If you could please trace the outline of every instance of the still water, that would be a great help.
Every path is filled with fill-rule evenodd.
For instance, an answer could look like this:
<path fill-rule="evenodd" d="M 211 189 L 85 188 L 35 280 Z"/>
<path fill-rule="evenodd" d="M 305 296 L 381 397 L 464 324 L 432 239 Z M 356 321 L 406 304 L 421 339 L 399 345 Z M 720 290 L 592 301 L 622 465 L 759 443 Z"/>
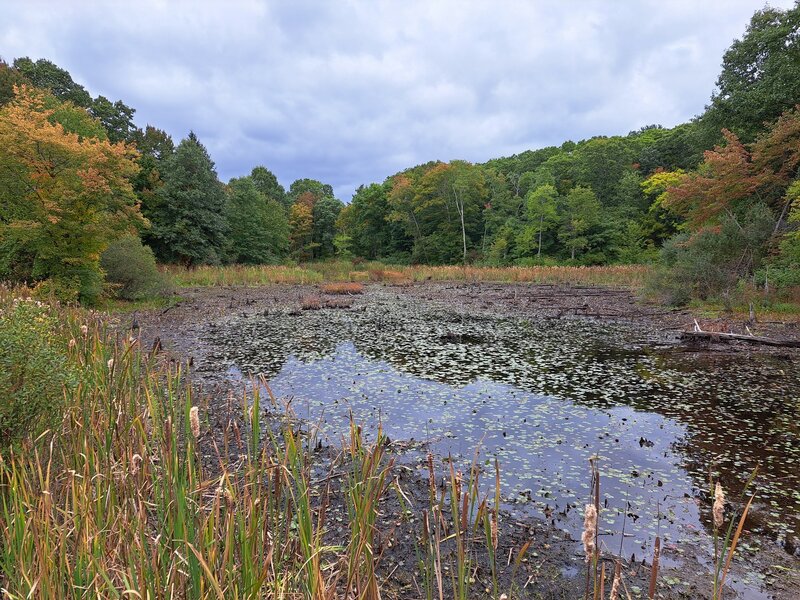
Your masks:
<path fill-rule="evenodd" d="M 210 332 L 217 358 L 241 375 L 265 375 L 276 395 L 291 402 L 296 412 L 322 424 L 322 434 L 335 444 L 345 432 L 350 411 L 368 431 L 380 422 L 391 439 L 428 441 L 437 453 L 468 462 L 479 445 L 483 462 L 500 461 L 504 497 L 509 507 L 532 512 L 577 536 L 582 523 L 582 508 L 589 495 L 589 457 L 598 456 L 605 508 L 602 513 L 603 544 L 612 551 L 649 557 L 656 534 L 669 544 L 691 539 L 707 546 L 710 529 L 709 477 L 720 480 L 734 502 L 756 466 L 760 469 L 751 489 L 757 493 L 749 526 L 795 552 L 800 527 L 800 372 L 797 355 L 774 356 L 688 352 L 678 346 L 656 342 L 659 337 L 641 327 L 576 320 L 533 320 L 481 317 L 379 293 L 362 310 L 327 310 L 237 317 Z"/>

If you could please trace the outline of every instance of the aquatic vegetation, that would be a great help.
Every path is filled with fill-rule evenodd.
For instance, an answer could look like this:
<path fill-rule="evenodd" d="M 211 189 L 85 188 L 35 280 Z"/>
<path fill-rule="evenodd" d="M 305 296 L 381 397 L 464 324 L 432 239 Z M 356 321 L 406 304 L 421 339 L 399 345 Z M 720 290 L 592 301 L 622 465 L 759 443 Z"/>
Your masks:
<path fill-rule="evenodd" d="M 472 449 L 482 441 L 488 460 L 497 458 L 502 466 L 503 502 L 519 511 L 531 512 L 580 537 L 583 519 L 578 517 L 588 490 L 584 466 L 589 456 L 598 455 L 610 504 L 602 519 L 617 544 L 626 517 L 625 555 L 651 556 L 656 535 L 671 544 L 689 538 L 713 550 L 711 505 L 704 503 L 709 464 L 731 494 L 738 496 L 755 465 L 763 465 L 756 482 L 759 501 L 751 508 L 749 528 L 791 544 L 800 530 L 799 453 L 796 443 L 795 398 L 800 397 L 800 374 L 786 358 L 750 355 L 694 355 L 666 346 L 659 333 L 628 325 L 595 323 L 583 320 L 533 321 L 478 316 L 396 297 L 390 290 L 372 289 L 363 310 L 348 312 L 321 311 L 294 316 L 276 312 L 265 316 L 237 317 L 209 328 L 206 335 L 218 350 L 210 357 L 237 372 L 267 376 L 277 397 L 292 398 L 295 410 L 313 420 L 322 419 L 321 436 L 335 439 L 345 432 L 350 410 L 369 432 L 379 422 L 391 438 L 426 440 L 439 455 L 452 454 L 466 472 Z"/>
<path fill-rule="evenodd" d="M 326 294 L 341 295 L 354 295 L 363 293 L 365 287 L 360 283 L 343 282 L 339 283 L 330 283 L 320 286 L 321 291 Z"/>

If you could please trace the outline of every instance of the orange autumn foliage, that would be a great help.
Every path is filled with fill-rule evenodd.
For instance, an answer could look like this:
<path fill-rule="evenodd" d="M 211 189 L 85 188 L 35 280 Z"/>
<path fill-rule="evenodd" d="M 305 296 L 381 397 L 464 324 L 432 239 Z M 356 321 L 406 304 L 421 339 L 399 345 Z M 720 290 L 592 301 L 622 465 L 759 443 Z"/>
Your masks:
<path fill-rule="evenodd" d="M 80 288 L 81 295 L 89 299 L 99 293 L 103 282 L 98 258 L 109 242 L 124 232 L 132 232 L 144 224 L 130 180 L 138 171 L 136 150 L 123 143 L 110 143 L 95 120 L 82 109 L 60 103 L 43 91 L 23 85 L 15 90 L 16 98 L 0 110 L 0 239 L 5 240 L 0 250 L 0 272 L 18 279 L 33 280 L 60 279 Z"/>

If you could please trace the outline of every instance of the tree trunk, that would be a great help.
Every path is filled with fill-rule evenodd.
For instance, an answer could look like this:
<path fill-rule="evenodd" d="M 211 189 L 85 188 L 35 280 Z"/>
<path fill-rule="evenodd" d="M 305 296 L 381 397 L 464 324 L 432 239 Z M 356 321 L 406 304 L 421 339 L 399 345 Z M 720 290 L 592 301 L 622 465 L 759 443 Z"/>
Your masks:
<path fill-rule="evenodd" d="M 467 259 L 467 247 L 465 229 L 465 218 L 464 216 L 465 208 L 462 201 L 460 200 L 455 186 L 453 186 L 453 191 L 455 200 L 455 204 L 459 214 L 461 226 L 462 233 L 463 249 L 463 261 L 466 265 Z"/>
<path fill-rule="evenodd" d="M 543 220 L 543 214 L 540 218 L 540 225 L 538 233 L 538 244 L 537 257 L 538 259 L 541 255 L 542 240 Z"/>

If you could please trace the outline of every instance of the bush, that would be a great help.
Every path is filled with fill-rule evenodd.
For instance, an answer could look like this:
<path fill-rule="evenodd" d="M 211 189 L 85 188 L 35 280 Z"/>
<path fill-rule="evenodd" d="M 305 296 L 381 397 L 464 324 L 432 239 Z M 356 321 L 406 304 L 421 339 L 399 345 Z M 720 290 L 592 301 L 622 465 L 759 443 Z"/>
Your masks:
<path fill-rule="evenodd" d="M 673 237 L 664 244 L 661 254 L 665 269 L 658 270 L 655 279 L 650 282 L 652 288 L 665 294 L 671 304 L 684 304 L 690 299 L 706 300 L 719 297 L 727 305 L 742 279 L 749 278 L 760 267 L 766 245 L 774 229 L 774 218 L 769 209 L 763 205 L 755 205 L 739 220 L 726 215 L 718 226 L 706 228 L 691 234 L 683 233 Z"/>
<path fill-rule="evenodd" d="M 150 248 L 142 244 L 141 240 L 135 236 L 125 236 L 110 244 L 101 257 L 101 265 L 106 274 L 106 280 L 111 286 L 116 296 L 128 300 L 137 300 L 169 293 L 169 286 L 165 277 L 158 270 L 153 252 Z"/>
<path fill-rule="evenodd" d="M 61 419 L 65 390 L 74 387 L 77 381 L 77 374 L 68 363 L 65 339 L 58 337 L 59 319 L 52 309 L 38 302 L 27 300 L 14 300 L 0 305 L 0 448 L 4 448 L 26 436 L 34 436 L 44 429 L 57 425 Z"/>

